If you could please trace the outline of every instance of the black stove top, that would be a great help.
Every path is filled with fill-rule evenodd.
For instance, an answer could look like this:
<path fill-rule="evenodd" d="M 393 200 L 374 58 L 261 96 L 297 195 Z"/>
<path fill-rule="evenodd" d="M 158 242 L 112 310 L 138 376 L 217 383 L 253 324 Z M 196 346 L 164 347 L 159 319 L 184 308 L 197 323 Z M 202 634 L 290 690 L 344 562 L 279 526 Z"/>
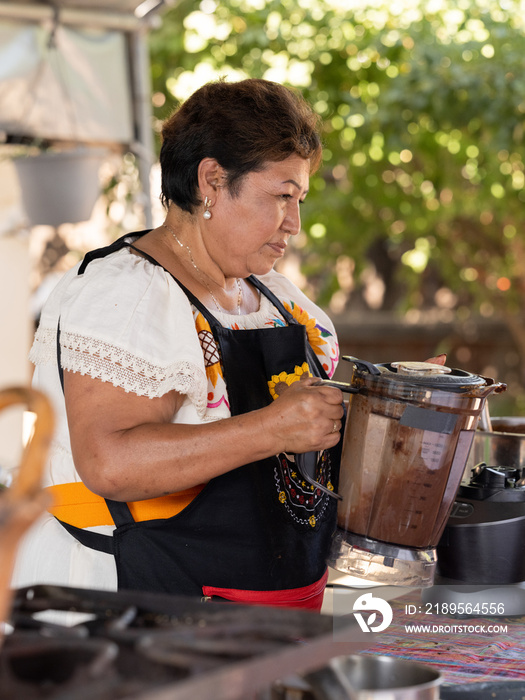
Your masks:
<path fill-rule="evenodd" d="M 294 609 L 239 605 L 136 592 L 112 592 L 51 586 L 37 586 L 15 591 L 12 609 L 12 633 L 6 635 L 0 655 L 0 699 L 5 700 L 30 700 L 44 698 L 48 700 L 165 700 L 246 699 L 259 697 L 257 693 L 291 672 L 300 673 L 323 664 L 334 655 L 334 643 L 345 638 L 345 630 L 334 633 L 332 617 Z M 80 613 L 89 618 L 70 627 L 38 619 L 52 610 Z"/>

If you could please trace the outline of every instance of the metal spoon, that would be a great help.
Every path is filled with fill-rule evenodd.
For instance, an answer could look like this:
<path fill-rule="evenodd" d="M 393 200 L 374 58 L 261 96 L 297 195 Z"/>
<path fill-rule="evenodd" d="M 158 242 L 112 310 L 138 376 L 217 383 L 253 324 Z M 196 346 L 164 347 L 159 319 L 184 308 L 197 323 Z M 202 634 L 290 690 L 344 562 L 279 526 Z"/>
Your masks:
<path fill-rule="evenodd" d="M 358 696 L 356 691 L 346 676 L 342 668 L 339 659 L 335 658 L 330 661 L 329 665 L 318 670 L 307 674 L 305 679 L 311 687 L 317 700 L 358 700 Z"/>

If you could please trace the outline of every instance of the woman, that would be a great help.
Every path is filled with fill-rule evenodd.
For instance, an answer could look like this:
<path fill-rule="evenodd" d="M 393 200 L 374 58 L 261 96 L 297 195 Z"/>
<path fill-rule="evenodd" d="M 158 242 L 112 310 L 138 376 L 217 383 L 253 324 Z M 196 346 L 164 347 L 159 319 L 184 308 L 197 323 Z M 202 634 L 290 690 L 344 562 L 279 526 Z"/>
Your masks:
<path fill-rule="evenodd" d="M 41 582 L 106 589 L 134 589 L 230 599 L 238 601 L 320 608 L 326 579 L 325 561 L 335 521 L 335 501 L 326 492 L 336 488 L 343 410 L 340 390 L 320 385 L 318 378 L 332 375 L 338 359 L 336 336 L 329 318 L 273 267 L 300 228 L 300 206 L 308 192 L 309 176 L 322 159 L 317 117 L 303 100 L 289 90 L 269 81 L 251 79 L 236 83 L 216 82 L 197 90 L 164 125 L 161 154 L 162 198 L 168 212 L 163 225 L 151 231 L 129 234 L 107 248 L 95 251 L 62 279 L 45 306 L 30 358 L 36 365 L 35 384 L 53 397 L 59 424 L 46 482 L 55 504 L 26 541 L 13 582 L 17 586 Z M 295 453 L 320 452 L 316 478 L 326 490 L 313 487 L 296 471 Z"/>

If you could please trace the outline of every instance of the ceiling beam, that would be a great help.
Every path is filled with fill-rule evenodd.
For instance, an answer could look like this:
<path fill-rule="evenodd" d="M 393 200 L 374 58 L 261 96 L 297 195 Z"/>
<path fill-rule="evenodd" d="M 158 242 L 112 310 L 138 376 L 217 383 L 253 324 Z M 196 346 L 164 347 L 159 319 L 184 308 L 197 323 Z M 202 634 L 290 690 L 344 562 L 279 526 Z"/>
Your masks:
<path fill-rule="evenodd" d="M 133 14 L 116 12 L 79 9 L 70 7 L 63 7 L 57 8 L 43 4 L 23 4 L 8 2 L 0 2 L 0 19 L 9 19 L 14 21 L 42 23 L 48 21 L 57 21 L 61 24 L 88 27 L 111 29 L 130 32 L 141 30 L 150 25 L 156 16 L 149 13 L 143 18 L 139 18 Z"/>

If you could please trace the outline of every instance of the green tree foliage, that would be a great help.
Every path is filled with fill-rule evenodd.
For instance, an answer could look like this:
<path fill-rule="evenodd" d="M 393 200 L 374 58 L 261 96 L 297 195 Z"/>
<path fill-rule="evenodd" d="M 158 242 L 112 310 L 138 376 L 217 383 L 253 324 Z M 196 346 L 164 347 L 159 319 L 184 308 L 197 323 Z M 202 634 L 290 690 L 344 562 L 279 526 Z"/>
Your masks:
<path fill-rule="evenodd" d="M 303 209 L 304 234 L 297 239 L 296 251 L 313 294 L 334 310 L 369 307 L 402 313 L 412 309 L 433 310 L 439 318 L 467 318 L 473 314 L 506 316 L 525 350 L 523 331 L 525 288 L 525 150 L 523 139 L 525 112 L 525 21 L 518 0 L 409 0 L 357 2 L 350 0 L 203 0 L 200 5 L 184 0 L 164 14 L 162 26 L 150 36 L 156 112 L 158 120 L 201 84 L 222 75 L 235 79 L 246 76 L 272 79 L 299 88 L 323 119 L 325 151 L 322 169 L 312 178 L 311 190 Z"/>

